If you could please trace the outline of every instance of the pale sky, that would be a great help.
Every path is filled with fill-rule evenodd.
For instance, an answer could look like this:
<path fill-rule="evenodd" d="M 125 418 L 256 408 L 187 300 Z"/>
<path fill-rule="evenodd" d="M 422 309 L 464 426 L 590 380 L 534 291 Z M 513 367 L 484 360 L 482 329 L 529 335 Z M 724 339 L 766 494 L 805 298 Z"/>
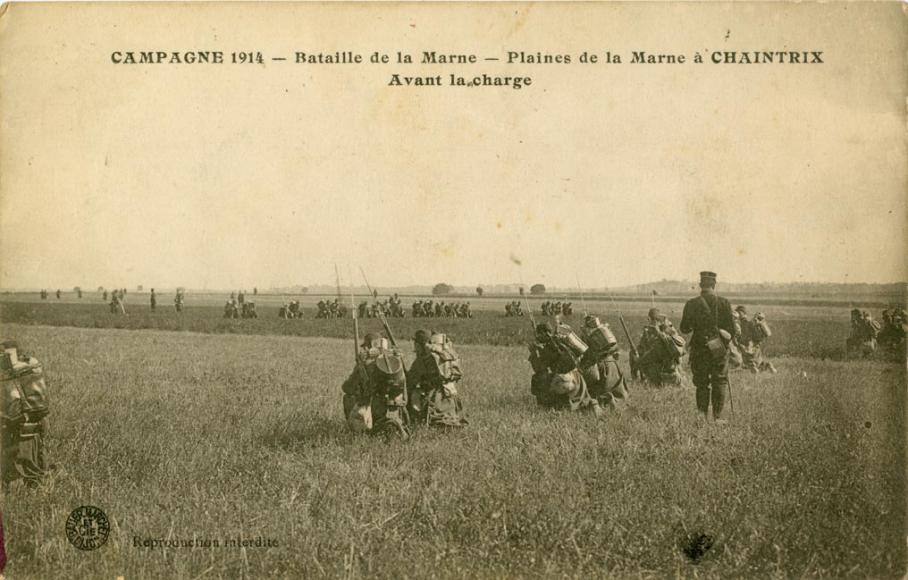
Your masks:
<path fill-rule="evenodd" d="M 906 26 L 901 7 L 896 4 L 556 6 L 400 5 L 12 6 L 0 21 L 0 288 L 132 286 L 232 288 L 334 283 L 334 264 L 365 267 L 374 285 L 509 283 L 520 279 L 557 286 L 617 286 L 663 279 L 692 279 L 704 268 L 731 282 L 889 282 L 906 280 Z M 628 65 L 632 50 L 708 55 L 712 50 L 822 50 L 824 65 Z M 257 50 L 292 60 L 252 65 L 113 65 L 112 50 Z M 431 50 L 477 54 L 476 65 L 308 65 L 292 63 L 293 52 L 412 52 Z M 533 85 L 525 88 L 387 87 L 389 75 L 483 74 L 532 75 Z M 578 55 L 585 50 L 619 53 L 625 64 L 517 65 L 481 61 L 512 50 Z"/>

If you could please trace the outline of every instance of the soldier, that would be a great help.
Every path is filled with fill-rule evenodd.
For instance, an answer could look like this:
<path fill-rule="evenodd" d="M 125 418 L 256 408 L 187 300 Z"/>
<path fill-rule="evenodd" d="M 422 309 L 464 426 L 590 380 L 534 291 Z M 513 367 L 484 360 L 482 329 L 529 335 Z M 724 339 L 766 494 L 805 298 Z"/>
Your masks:
<path fill-rule="evenodd" d="M 62 290 L 58 289 L 56 291 L 56 297 L 58 300 L 61 299 L 61 291 Z"/>
<path fill-rule="evenodd" d="M 581 332 L 581 339 L 587 348 L 580 357 L 580 368 L 591 394 L 599 403 L 601 407 L 619 410 L 625 406 L 628 396 L 625 378 L 618 365 L 619 352 L 617 340 L 607 324 L 602 322 L 595 315 L 586 315 Z M 567 336 L 573 333 L 569 325 L 561 323 L 561 313 L 555 316 L 559 323 L 555 332 Z"/>
<path fill-rule="evenodd" d="M 157 301 L 155 292 L 154 288 L 151 289 L 150 298 L 150 306 L 152 311 L 155 311 L 156 307 L 156 303 Z"/>
<path fill-rule="evenodd" d="M 443 317 L 444 313 L 444 301 L 440 302 L 435 304 L 435 311 L 434 313 L 436 318 L 440 318 Z"/>
<path fill-rule="evenodd" d="M 769 371 L 774 375 L 777 371 L 771 362 L 764 360 L 763 349 L 764 342 L 772 335 L 771 330 L 762 312 L 757 312 L 751 324 L 752 360 L 752 373 Z"/>
<path fill-rule="evenodd" d="M 732 312 L 734 328 L 734 338 L 729 344 L 729 355 L 728 360 L 729 370 L 737 370 L 742 368 L 752 353 L 752 323 L 747 319 L 746 308 L 740 304 Z"/>
<path fill-rule="evenodd" d="M 854 308 L 851 313 L 851 333 L 847 341 L 848 351 L 858 353 L 865 358 L 869 358 L 876 351 L 879 324 L 872 320 L 868 312 Z"/>
<path fill-rule="evenodd" d="M 374 434 L 395 435 L 405 438 L 409 437 L 409 421 L 406 408 L 407 402 L 407 392 L 406 377 L 402 357 L 398 351 L 390 346 L 388 339 L 369 332 L 365 337 L 356 356 L 356 365 L 348 379 L 342 384 L 343 400 L 343 411 L 348 427 L 355 431 L 366 431 Z"/>
<path fill-rule="evenodd" d="M 112 313 L 126 314 L 124 301 L 120 296 L 119 292 L 115 291 L 111 293 L 112 297 L 110 305 L 110 309 Z"/>
<path fill-rule="evenodd" d="M 727 422 L 722 415 L 728 387 L 728 346 L 734 337 L 735 330 L 731 306 L 727 299 L 718 296 L 715 292 L 717 277 L 716 273 L 705 271 L 700 274 L 701 295 L 687 301 L 684 307 L 680 329 L 682 333 L 692 333 L 690 344 L 690 362 L 696 393 L 696 402 L 700 421 L 706 422 L 711 402 L 714 420 L 720 425 Z"/>
<path fill-rule="evenodd" d="M 888 309 L 884 310 L 882 314 L 883 324 L 878 336 L 878 342 L 880 346 L 895 352 L 903 352 L 906 333 L 906 321 L 905 310 L 897 306 L 893 306 Z"/>
<path fill-rule="evenodd" d="M 568 409 L 573 410 L 592 409 L 598 414 L 602 412 L 597 400 L 590 395 L 584 376 L 580 371 L 575 356 L 559 339 L 551 325 L 547 323 L 538 323 L 535 328 L 534 342 L 529 345 L 530 354 L 529 361 L 533 369 L 533 375 L 531 381 L 531 392 L 540 406 L 553 409 Z"/>
<path fill-rule="evenodd" d="M 108 292 L 105 290 L 104 289 L 102 296 L 102 299 L 106 304 L 108 296 Z M 46 294 L 45 297 L 46 299 Z"/>
<path fill-rule="evenodd" d="M 418 330 L 413 338 L 416 357 L 407 374 L 409 418 L 415 423 L 446 427 L 461 427 L 467 424 L 458 390 L 458 385 L 462 378 L 460 357 L 455 350 L 451 341 L 446 335 Z"/>
<path fill-rule="evenodd" d="M 667 318 L 657 308 L 651 308 L 648 313 L 648 324 L 645 326 L 637 347 L 639 358 L 635 358 L 632 362 L 632 374 L 637 374 L 648 383 L 655 386 L 676 385 L 681 384 L 680 360 L 684 353 L 685 341 Z"/>
<path fill-rule="evenodd" d="M 237 301 L 240 306 L 241 309 L 245 302 L 245 292 L 244 290 L 240 290 L 237 296 Z"/>
<path fill-rule="evenodd" d="M 0 378 L 2 382 L 2 416 L 0 420 L 0 475 L 4 491 L 8 490 L 11 483 L 21 478 L 27 487 L 37 487 L 47 470 L 43 439 L 47 429 L 47 415 L 49 411 L 47 390 L 41 365 L 36 359 L 20 353 L 17 341 L 7 340 L 2 343 L 3 350 L 0 354 Z"/>
<path fill-rule="evenodd" d="M 177 289 L 174 300 L 174 305 L 176 313 L 180 313 L 183 311 L 184 297 L 182 289 Z"/>

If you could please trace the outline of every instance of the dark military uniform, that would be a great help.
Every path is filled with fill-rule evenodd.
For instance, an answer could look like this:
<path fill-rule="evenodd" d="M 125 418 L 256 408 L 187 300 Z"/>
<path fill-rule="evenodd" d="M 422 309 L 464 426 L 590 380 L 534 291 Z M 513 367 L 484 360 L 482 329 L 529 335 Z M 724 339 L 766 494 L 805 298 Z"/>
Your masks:
<path fill-rule="evenodd" d="M 529 346 L 530 355 L 528 359 L 534 371 L 531 381 L 531 392 L 540 406 L 548 408 L 577 410 L 591 408 L 598 414 L 602 410 L 598 400 L 591 395 L 584 375 L 578 367 L 578 363 L 565 346 L 560 343 L 554 329 L 546 323 L 541 323 L 536 326 L 535 339 Z"/>
<path fill-rule="evenodd" d="M 38 485 L 47 468 L 44 450 L 44 437 L 47 427 L 48 410 L 43 371 L 37 359 L 18 354 L 18 347 L 15 341 L 4 341 L 0 373 L 2 380 L 2 416 L 0 420 L 0 476 L 5 490 L 15 479 L 22 479 L 29 487 Z"/>
<path fill-rule="evenodd" d="M 408 407 L 411 421 L 442 427 L 462 427 L 468 423 L 464 416 L 462 403 L 457 386 L 461 379 L 460 360 L 449 341 L 442 334 L 431 334 L 420 329 L 413 337 L 416 358 L 406 374 L 408 393 Z"/>
<path fill-rule="evenodd" d="M 358 361 L 351 374 L 342 385 L 344 416 L 349 427 L 356 431 L 367 431 L 373 434 L 397 435 L 405 438 L 409 436 L 407 411 L 406 380 L 402 358 L 398 352 L 389 348 L 384 339 L 380 339 L 377 335 L 367 334 L 357 355 Z"/>
<path fill-rule="evenodd" d="M 690 342 L 690 362 L 693 382 L 696 388 L 696 400 L 698 411 L 704 415 L 708 414 L 710 403 L 712 403 L 714 419 L 721 419 L 728 387 L 728 355 L 727 350 L 724 356 L 716 357 L 707 345 L 710 340 L 721 337 L 720 330 L 724 330 L 728 335 L 722 339 L 731 340 L 735 335 L 735 327 L 731 306 L 728 300 L 719 296 L 714 293 L 716 274 L 709 272 L 701 272 L 701 295 L 688 301 L 684 306 L 680 328 L 682 333 L 693 333 Z"/>
<path fill-rule="evenodd" d="M 670 385 L 679 385 L 681 381 L 680 373 L 678 368 L 684 343 L 672 325 L 657 309 L 653 308 L 649 314 L 649 324 L 645 326 L 637 347 L 638 357 L 633 362 L 633 366 L 640 376 L 650 384 L 657 386 Z"/>

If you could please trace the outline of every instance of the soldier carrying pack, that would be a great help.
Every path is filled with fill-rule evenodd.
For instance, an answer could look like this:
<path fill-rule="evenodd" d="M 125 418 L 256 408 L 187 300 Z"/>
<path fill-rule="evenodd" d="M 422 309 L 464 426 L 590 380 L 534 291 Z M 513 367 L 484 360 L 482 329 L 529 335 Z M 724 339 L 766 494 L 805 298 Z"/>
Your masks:
<path fill-rule="evenodd" d="M 11 482 L 21 478 L 29 486 L 37 486 L 46 469 L 43 440 L 46 429 L 46 418 L 49 412 L 47 389 L 42 368 L 36 359 L 19 354 L 17 342 L 9 340 L 2 343 L 3 351 L 0 355 L 0 372 L 2 376 L 2 440 L 0 466 L 4 488 L 8 487 Z"/>

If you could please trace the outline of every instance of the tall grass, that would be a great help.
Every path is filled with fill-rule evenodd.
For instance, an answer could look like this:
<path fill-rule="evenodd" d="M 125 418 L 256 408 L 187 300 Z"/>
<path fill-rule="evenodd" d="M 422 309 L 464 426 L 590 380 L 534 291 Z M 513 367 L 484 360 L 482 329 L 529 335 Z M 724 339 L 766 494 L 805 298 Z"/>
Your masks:
<path fill-rule="evenodd" d="M 293 337 L 117 331 L 4 324 L 4 329 L 44 362 L 54 401 L 48 451 L 59 467 L 36 493 L 16 486 L 4 505 L 10 578 L 88 577 L 101 578 L 375 577 L 380 578 L 697 577 L 899 577 L 904 571 L 904 369 L 894 364 L 786 359 L 778 361 L 779 375 L 733 374 L 735 416 L 728 427 L 695 427 L 693 393 L 688 389 L 633 389 L 631 410 L 605 418 L 540 411 L 528 393 L 529 368 L 522 348 L 461 346 L 467 375 L 462 389 L 472 425 L 460 432 L 419 431 L 409 443 L 389 443 L 345 431 L 340 415 L 339 385 L 352 366 L 347 342 Z M 63 523 L 71 510 L 86 503 L 105 509 L 113 525 L 109 543 L 96 552 L 79 552 L 66 542 Z M 135 539 L 221 539 L 237 536 L 277 540 L 274 548 L 149 548 L 133 546 Z M 683 550 L 698 534 L 712 537 L 712 547 L 694 564 Z"/>

